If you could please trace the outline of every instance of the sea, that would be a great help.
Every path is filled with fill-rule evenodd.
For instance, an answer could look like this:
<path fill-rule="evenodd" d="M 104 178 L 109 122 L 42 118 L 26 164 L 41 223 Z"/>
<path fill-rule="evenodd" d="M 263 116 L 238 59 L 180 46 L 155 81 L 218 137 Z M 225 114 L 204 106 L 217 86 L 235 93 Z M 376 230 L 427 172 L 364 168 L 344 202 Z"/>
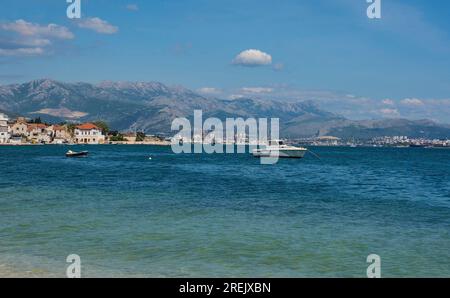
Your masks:
<path fill-rule="evenodd" d="M 380 256 L 381 277 L 450 277 L 450 150 L 425 148 L 373 148 L 311 147 L 304 159 L 282 159 L 274 165 L 264 165 L 250 154 L 174 154 L 170 147 L 121 145 L 74 146 L 0 146 L 0 275 L 30 276 L 39 277 L 65 277 L 68 266 L 67 255 L 76 254 L 81 258 L 81 277 L 367 277 L 368 255 L 375 254 Z M 75 151 L 89 150 L 87 158 L 65 158 L 68 149 Z"/>

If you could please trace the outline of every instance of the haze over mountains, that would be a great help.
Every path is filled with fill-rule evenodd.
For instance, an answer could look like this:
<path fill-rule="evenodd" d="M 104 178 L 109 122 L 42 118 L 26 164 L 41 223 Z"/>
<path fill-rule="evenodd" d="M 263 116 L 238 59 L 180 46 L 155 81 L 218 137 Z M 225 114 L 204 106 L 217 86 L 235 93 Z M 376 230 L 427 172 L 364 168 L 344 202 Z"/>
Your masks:
<path fill-rule="evenodd" d="M 112 129 L 124 131 L 130 130 L 156 134 L 174 134 L 170 130 L 172 120 L 176 117 L 184 117 L 191 118 L 195 109 L 203 110 L 204 117 L 216 117 L 224 120 L 228 117 L 276 117 L 280 118 L 281 136 L 296 138 L 324 135 L 332 135 L 343 138 L 358 138 L 365 139 L 377 136 L 394 135 L 406 135 L 411 137 L 444 138 L 450 137 L 450 126 L 427 120 L 419 120 L 393 119 L 354 121 L 320 109 L 313 101 L 291 102 L 245 98 L 227 100 L 206 98 L 188 89 L 181 87 L 170 87 L 158 82 L 104 82 L 96 85 L 87 83 L 66 83 L 45 79 L 19 84 L 0 86 L 0 110 L 13 117 L 20 115 L 32 118 L 40 116 L 44 121 L 57 122 L 67 121 L 78 122 L 101 120 L 107 121 Z"/>

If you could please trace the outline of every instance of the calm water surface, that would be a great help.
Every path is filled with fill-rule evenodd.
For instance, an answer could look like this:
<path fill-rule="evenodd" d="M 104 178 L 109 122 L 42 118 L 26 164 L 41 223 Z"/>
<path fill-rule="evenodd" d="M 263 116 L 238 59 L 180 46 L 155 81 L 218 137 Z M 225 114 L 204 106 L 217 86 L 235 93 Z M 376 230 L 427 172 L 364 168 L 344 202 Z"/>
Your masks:
<path fill-rule="evenodd" d="M 73 253 L 81 255 L 83 276 L 215 277 L 334 277 L 349 276 L 364 277 L 366 273 L 366 257 L 374 252 L 382 257 L 382 276 L 450 276 L 450 150 L 403 148 L 313 148 L 321 160 L 308 153 L 304 160 L 282 160 L 276 165 L 262 165 L 250 155 L 174 155 L 169 147 L 139 146 L 110 146 L 70 147 L 71 150 L 90 150 L 91 156 L 83 159 L 66 159 L 63 154 L 70 148 L 63 146 L 0 147 L 0 265 L 37 276 L 64 276 L 66 267 L 65 257 Z"/>

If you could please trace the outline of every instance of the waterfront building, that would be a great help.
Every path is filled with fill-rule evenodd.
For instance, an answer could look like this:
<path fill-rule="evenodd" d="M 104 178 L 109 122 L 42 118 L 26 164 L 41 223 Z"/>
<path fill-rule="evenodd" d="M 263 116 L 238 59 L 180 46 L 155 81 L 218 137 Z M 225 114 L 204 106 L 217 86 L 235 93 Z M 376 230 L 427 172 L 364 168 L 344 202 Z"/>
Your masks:
<path fill-rule="evenodd" d="M 51 134 L 52 139 L 52 143 L 59 144 L 61 144 L 69 142 L 71 138 L 70 134 L 65 126 L 57 125 L 52 125 L 47 128 L 47 129 Z"/>
<path fill-rule="evenodd" d="M 10 136 L 8 125 L 8 117 L 4 114 L 0 113 L 0 144 L 8 143 Z"/>
<path fill-rule="evenodd" d="M 19 145 L 24 143 L 25 141 L 24 142 L 24 137 L 20 136 L 17 136 L 11 135 L 9 140 L 9 144 L 15 145 Z"/>
<path fill-rule="evenodd" d="M 19 117 L 12 125 L 10 128 L 11 135 L 17 137 L 22 137 L 20 136 L 26 137 L 28 134 L 28 130 L 27 132 L 28 126 L 25 118 L 21 117 Z"/>
<path fill-rule="evenodd" d="M 91 144 L 101 144 L 105 142 L 105 137 L 102 133 L 101 129 L 97 126 L 95 124 L 89 123 L 85 123 L 75 127 L 74 134 L 74 139 L 76 143 Z"/>
<path fill-rule="evenodd" d="M 32 123 L 27 125 L 27 136 L 29 140 L 33 143 L 50 143 L 51 141 L 51 132 L 47 130 L 48 126 L 46 124 L 40 123 Z"/>
<path fill-rule="evenodd" d="M 337 137 L 331 136 L 321 136 L 316 138 L 317 145 L 324 146 L 338 146 L 341 139 Z"/>

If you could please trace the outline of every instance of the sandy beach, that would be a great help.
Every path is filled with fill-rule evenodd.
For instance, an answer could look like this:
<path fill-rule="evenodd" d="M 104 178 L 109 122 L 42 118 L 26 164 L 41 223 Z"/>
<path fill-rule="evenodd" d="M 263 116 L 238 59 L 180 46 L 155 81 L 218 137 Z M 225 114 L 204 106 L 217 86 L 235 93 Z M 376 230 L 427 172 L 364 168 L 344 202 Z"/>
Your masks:
<path fill-rule="evenodd" d="M 42 277 L 46 277 L 45 273 L 43 272 L 38 271 L 32 272 L 34 271 L 29 271 L 21 272 L 13 268 L 8 265 L 2 264 L 0 264 L 0 278 L 31 278 Z"/>
<path fill-rule="evenodd" d="M 30 265 L 30 259 L 25 258 L 17 263 L 12 264 L 10 261 L 3 259 L 0 263 L 0 278 L 49 278 L 64 277 L 64 270 L 59 274 L 54 273 L 56 272 L 51 272 L 43 266 Z"/>
<path fill-rule="evenodd" d="M 0 265 L 0 278 L 61 278 L 65 277 L 63 275 L 59 275 L 59 276 L 51 273 L 44 270 L 22 271 L 20 271 L 16 269 L 6 265 Z"/>

